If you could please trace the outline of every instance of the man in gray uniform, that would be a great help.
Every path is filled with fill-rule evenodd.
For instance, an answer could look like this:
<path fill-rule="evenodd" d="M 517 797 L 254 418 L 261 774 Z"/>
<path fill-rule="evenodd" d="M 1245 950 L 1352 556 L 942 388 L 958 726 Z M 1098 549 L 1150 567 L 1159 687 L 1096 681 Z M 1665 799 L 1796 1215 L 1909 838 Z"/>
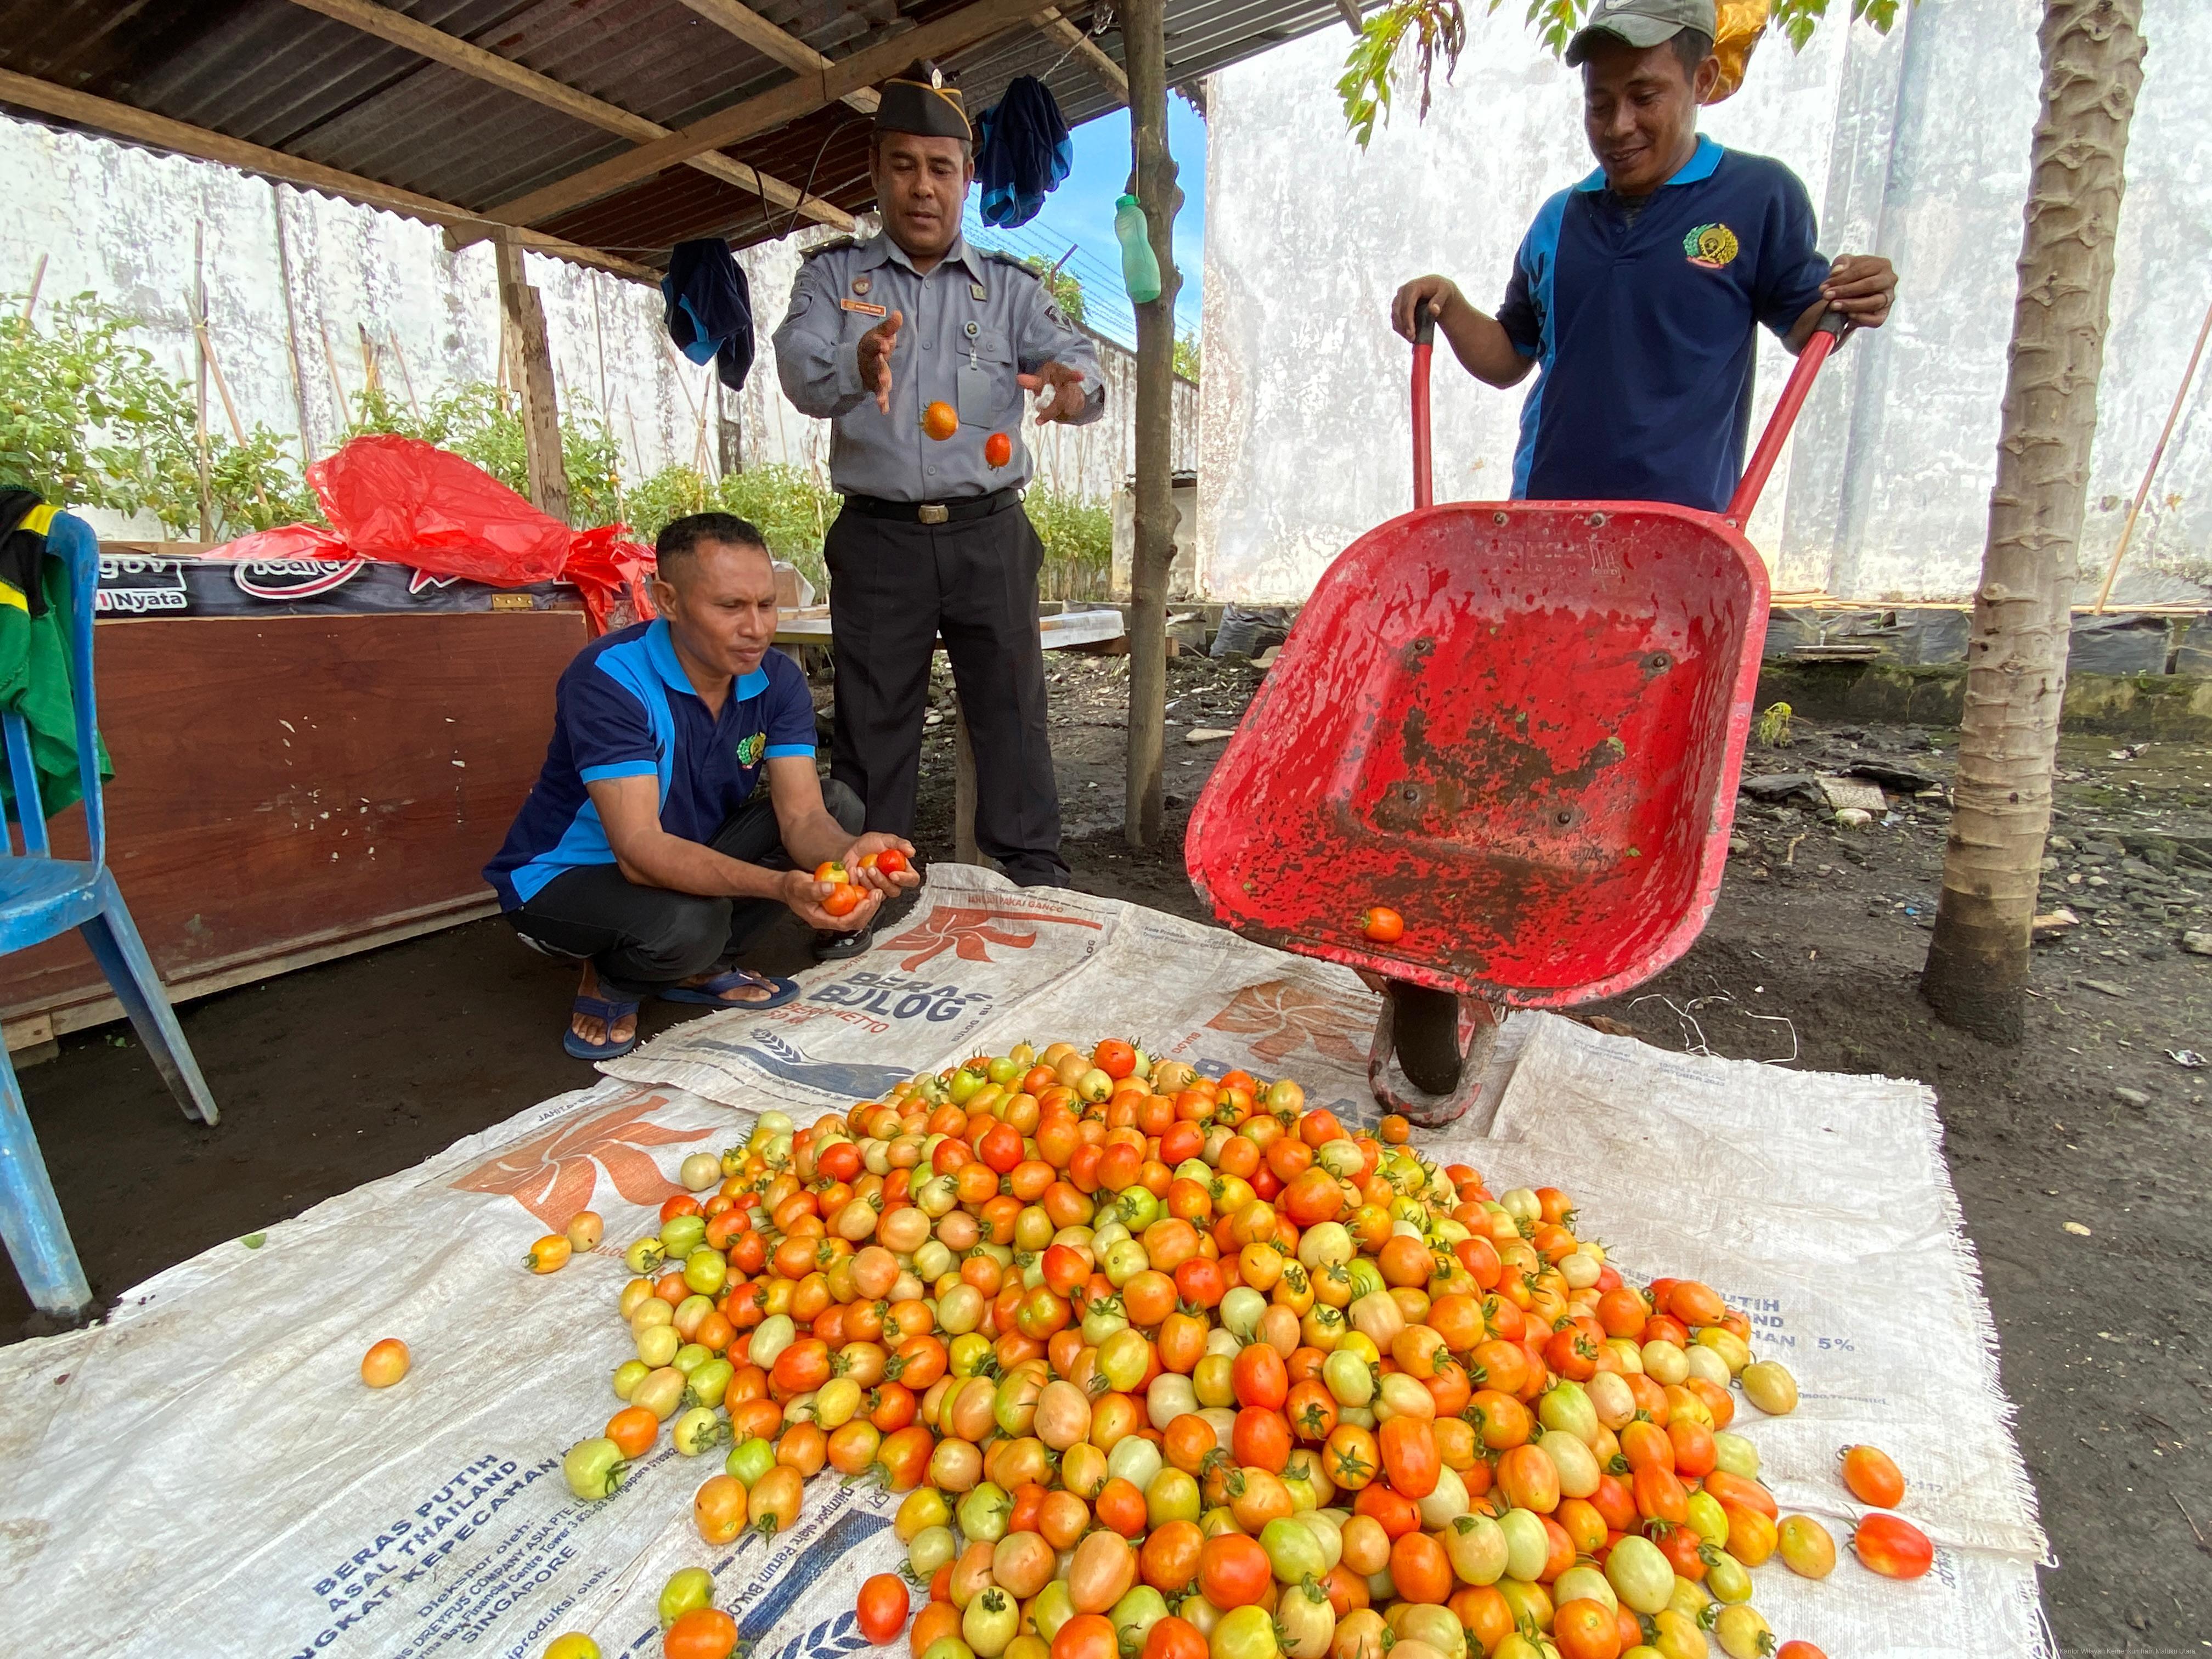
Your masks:
<path fill-rule="evenodd" d="M 872 239 L 831 242 L 806 258 L 775 343 L 781 386 L 801 413 L 832 420 L 831 483 L 846 501 L 824 544 L 836 653 L 832 775 L 862 798 L 867 829 L 905 836 L 912 829 L 930 659 L 941 633 L 970 732 L 977 773 L 976 843 L 1023 885 L 1066 885 L 1035 602 L 1042 548 L 1018 502 L 1033 469 L 1024 440 L 1024 391 L 1037 394 L 1036 421 L 1086 424 L 1103 413 L 1102 374 L 1091 340 L 1061 315 L 1047 287 L 1028 267 L 964 243 L 961 213 L 975 173 L 970 132 L 957 93 L 926 62 L 882 88 L 870 165 L 884 228 Z"/>

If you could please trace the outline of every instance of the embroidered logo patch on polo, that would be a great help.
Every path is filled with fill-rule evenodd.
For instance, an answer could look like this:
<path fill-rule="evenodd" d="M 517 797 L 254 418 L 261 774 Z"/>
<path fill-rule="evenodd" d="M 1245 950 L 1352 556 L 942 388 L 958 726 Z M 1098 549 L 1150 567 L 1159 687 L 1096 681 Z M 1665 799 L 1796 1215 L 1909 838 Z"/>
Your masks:
<path fill-rule="evenodd" d="M 1683 249 L 1688 262 L 1701 268 L 1717 270 L 1724 267 L 1736 258 L 1740 251 L 1740 244 L 1735 234 L 1724 224 L 1710 223 L 1692 228 L 1684 238 Z"/>
<path fill-rule="evenodd" d="M 759 762 L 766 745 L 766 732 L 757 732 L 740 741 L 736 746 L 736 755 L 741 765 L 750 767 Z"/>

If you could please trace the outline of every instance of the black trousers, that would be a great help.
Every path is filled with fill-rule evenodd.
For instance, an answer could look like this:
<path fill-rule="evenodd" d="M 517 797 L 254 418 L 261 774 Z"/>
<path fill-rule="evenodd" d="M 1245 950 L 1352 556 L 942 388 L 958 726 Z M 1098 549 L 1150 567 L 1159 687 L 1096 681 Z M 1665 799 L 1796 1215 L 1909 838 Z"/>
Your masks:
<path fill-rule="evenodd" d="M 732 954 L 786 906 L 775 899 L 708 897 L 634 884 L 611 864 L 577 868 L 557 877 L 507 918 L 525 941 L 552 956 L 593 961 L 605 989 L 633 1000 L 705 971 Z M 761 788 L 723 824 L 709 845 L 727 857 L 773 868 L 791 868 L 768 790 Z M 824 780 L 822 794 L 830 813 L 851 835 L 861 833 L 862 811 L 859 796 L 834 780 Z"/>
<path fill-rule="evenodd" d="M 1044 551 L 1025 514 L 1012 505 L 985 518 L 932 526 L 875 519 L 845 510 L 830 528 L 824 546 L 836 662 L 832 776 L 861 797 L 867 830 L 910 836 L 915 817 L 921 744 L 932 655 L 941 634 L 969 730 L 979 787 L 975 832 L 978 847 L 1023 885 L 1066 885 L 1069 871 L 1060 853 L 1060 814 L 1046 720 L 1047 696 L 1036 618 L 1036 578 Z"/>

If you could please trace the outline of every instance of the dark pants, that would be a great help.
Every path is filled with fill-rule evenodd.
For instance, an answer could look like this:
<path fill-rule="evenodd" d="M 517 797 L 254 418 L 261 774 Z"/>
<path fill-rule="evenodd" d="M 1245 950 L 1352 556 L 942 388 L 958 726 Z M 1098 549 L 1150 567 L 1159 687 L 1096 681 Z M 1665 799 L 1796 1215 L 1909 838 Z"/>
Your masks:
<path fill-rule="evenodd" d="M 869 518 L 848 509 L 830 526 L 824 544 L 836 662 L 832 776 L 860 795 L 868 830 L 910 836 L 915 816 L 920 753 L 932 656 L 941 634 L 969 732 L 979 787 L 975 827 L 977 846 L 1021 884 L 1066 884 L 1069 871 L 1060 853 L 1060 815 L 1046 721 L 1047 698 L 1036 617 L 1036 580 L 1043 550 L 1024 511 L 1013 505 L 982 519 L 932 526 Z"/>
<path fill-rule="evenodd" d="M 611 864 L 577 868 L 556 878 L 507 919 L 526 941 L 552 956 L 592 960 L 605 990 L 635 999 L 706 971 L 734 952 L 785 906 L 775 899 L 708 897 L 634 884 Z M 709 845 L 730 858 L 771 868 L 791 868 L 768 791 L 762 787 L 724 823 Z M 850 835 L 861 833 L 861 801 L 848 787 L 825 779 L 822 794 L 830 813 Z"/>

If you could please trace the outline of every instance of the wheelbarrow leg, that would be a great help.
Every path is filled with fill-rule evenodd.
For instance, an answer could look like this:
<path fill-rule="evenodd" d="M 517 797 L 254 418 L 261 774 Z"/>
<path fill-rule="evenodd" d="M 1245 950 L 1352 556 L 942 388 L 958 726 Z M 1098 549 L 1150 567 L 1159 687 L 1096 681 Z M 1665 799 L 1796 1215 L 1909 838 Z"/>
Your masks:
<path fill-rule="evenodd" d="M 1378 1104 L 1424 1127 L 1441 1127 L 1464 1115 L 1478 1090 L 1498 1033 L 1498 1011 L 1482 1000 L 1389 979 L 1370 1052 L 1370 1083 Z M 1401 1090 L 1391 1069 L 1394 1057 L 1405 1085 Z"/>

